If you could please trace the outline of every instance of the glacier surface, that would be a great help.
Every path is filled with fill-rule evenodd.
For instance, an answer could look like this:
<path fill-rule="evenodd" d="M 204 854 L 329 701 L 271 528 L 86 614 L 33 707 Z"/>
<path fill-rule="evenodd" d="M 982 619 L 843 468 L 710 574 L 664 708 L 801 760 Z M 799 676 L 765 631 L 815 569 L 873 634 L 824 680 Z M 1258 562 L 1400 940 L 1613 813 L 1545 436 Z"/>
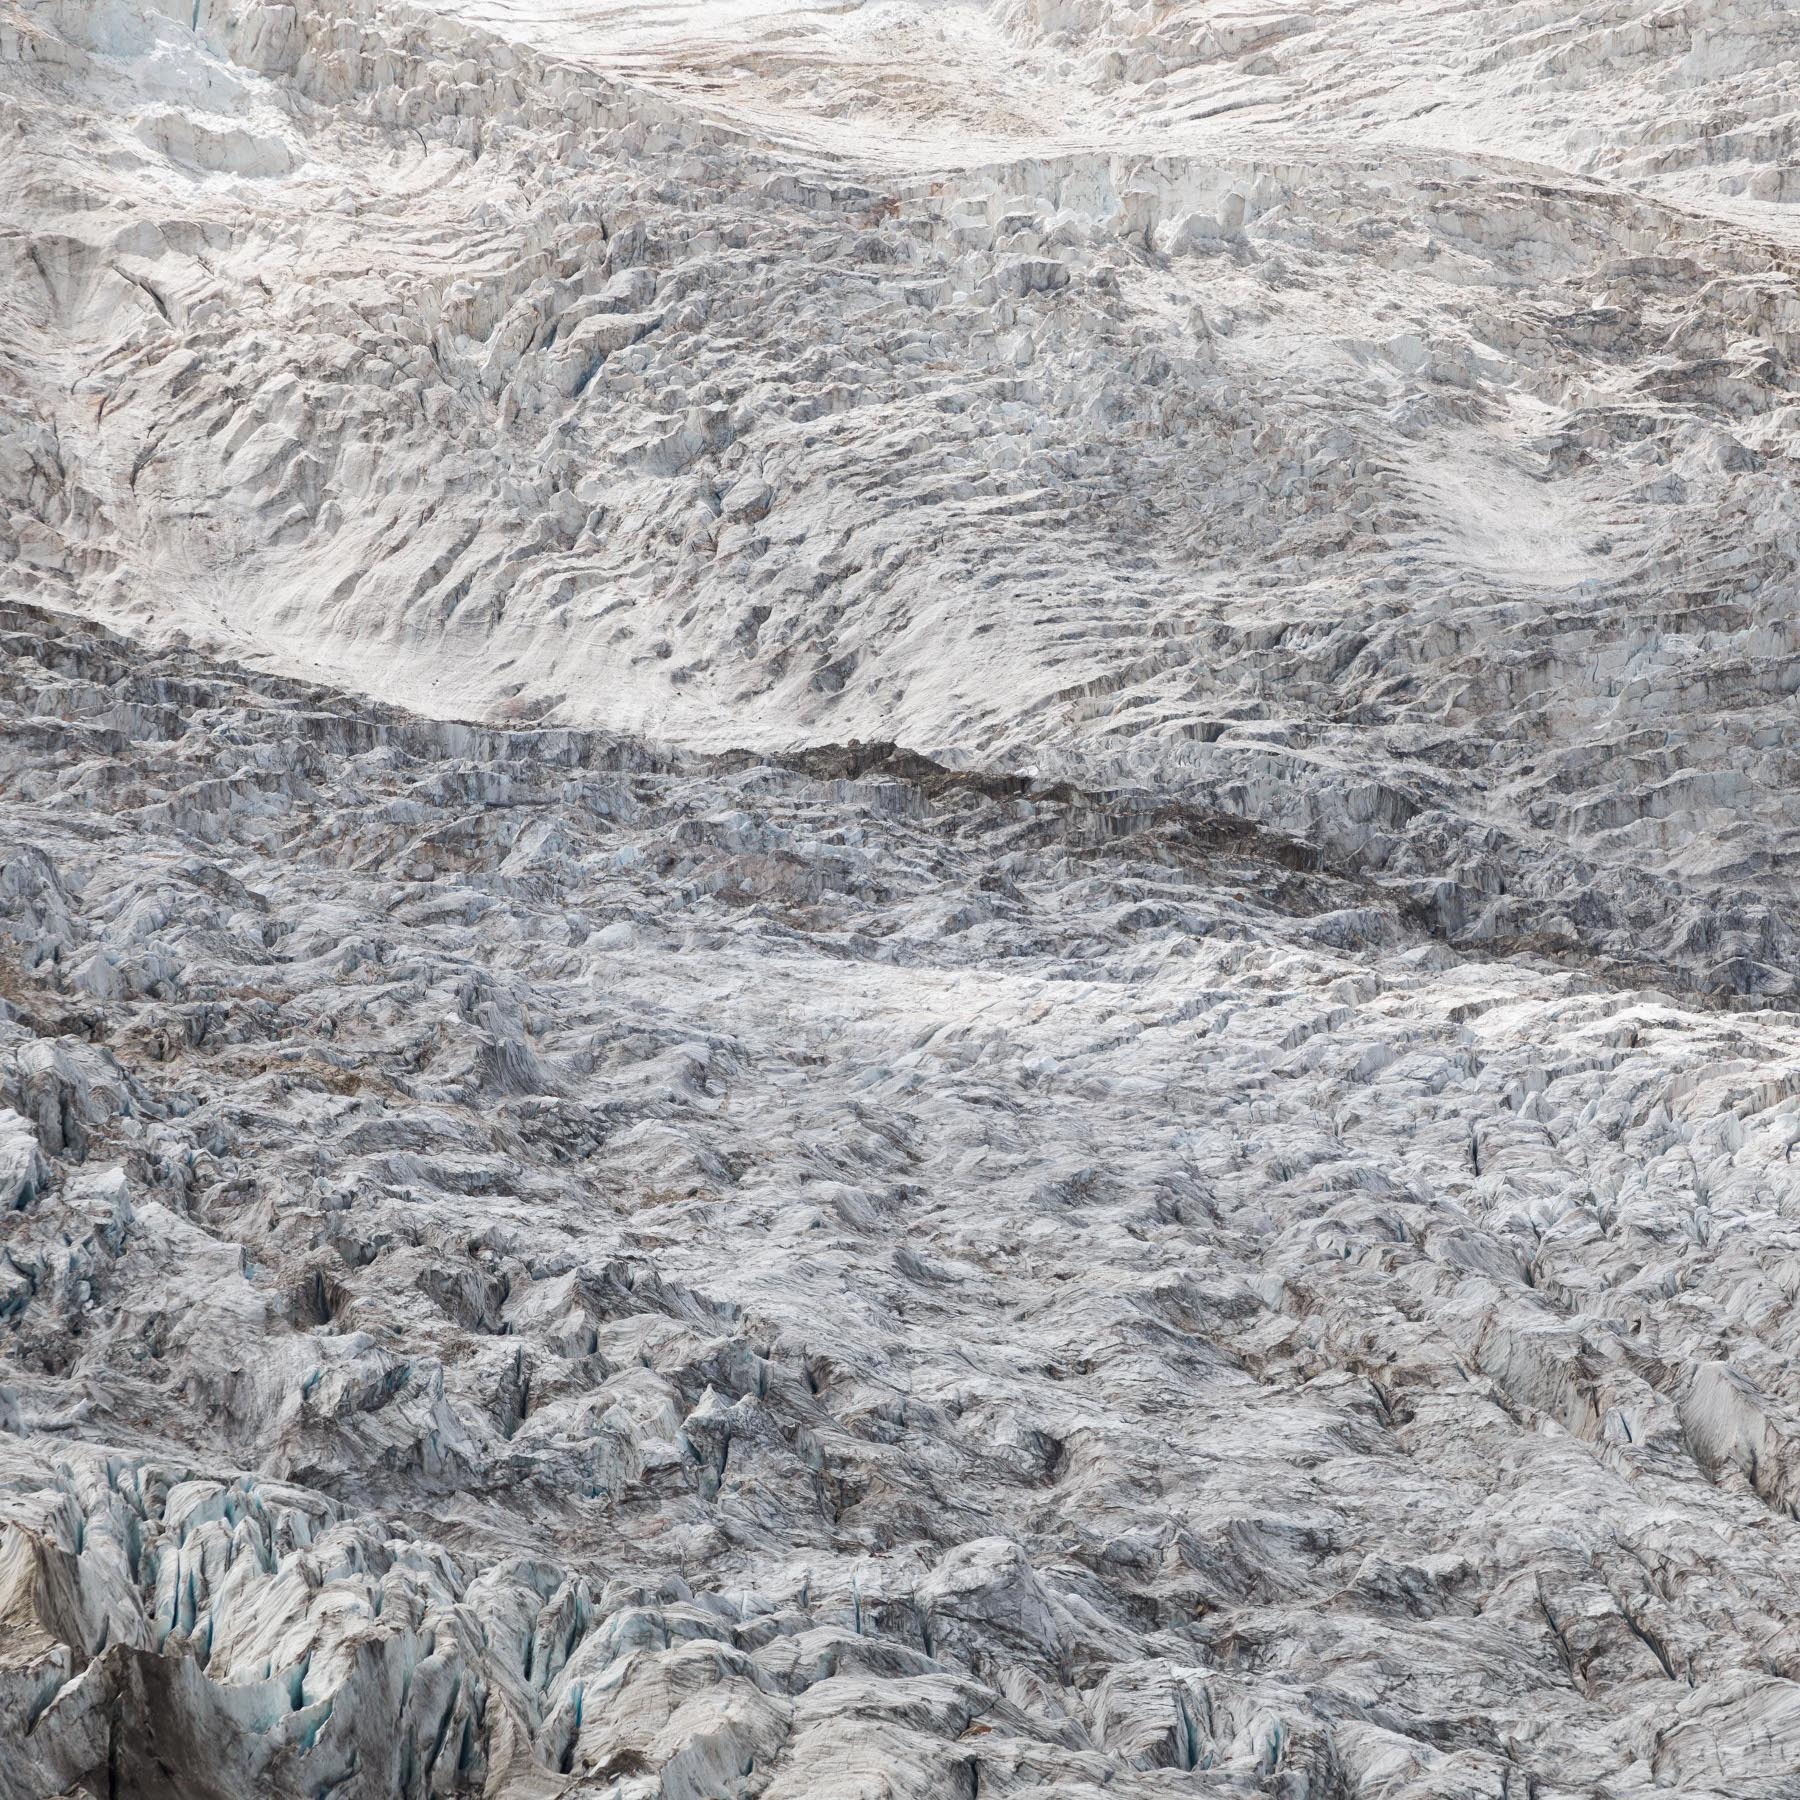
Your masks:
<path fill-rule="evenodd" d="M 1800 938 L 1798 14 L 1777 0 L 895 0 L 776 6 L 765 0 L 0 0 L 0 1800 L 933 1800 L 1211 1795 L 1278 1800 L 1792 1800 L 1800 1791 Z"/>

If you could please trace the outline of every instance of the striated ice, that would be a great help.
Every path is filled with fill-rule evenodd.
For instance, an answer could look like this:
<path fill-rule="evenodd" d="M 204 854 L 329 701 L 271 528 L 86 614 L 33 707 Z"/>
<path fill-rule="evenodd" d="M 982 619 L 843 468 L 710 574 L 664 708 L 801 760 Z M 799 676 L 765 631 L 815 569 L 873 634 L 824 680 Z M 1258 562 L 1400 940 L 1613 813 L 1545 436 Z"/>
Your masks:
<path fill-rule="evenodd" d="M 7 941 L 62 947 L 10 962 L 0 1072 L 9 1191 L 0 1284 L 7 1348 L 1 1792 L 183 1795 L 1113 1793 L 1770 1795 L 1790 1792 L 1800 1708 L 1791 1545 L 1797 1485 L 1791 1148 L 1800 1136 L 1800 1028 L 1787 1012 L 1706 1003 L 1536 953 L 1457 949 L 1367 877 L 1307 867 L 1295 844 L 1139 795 L 960 774 L 884 746 L 718 758 L 601 734 L 433 723 L 14 606 L 4 620 L 5 822 L 33 851 L 7 886 Z"/>

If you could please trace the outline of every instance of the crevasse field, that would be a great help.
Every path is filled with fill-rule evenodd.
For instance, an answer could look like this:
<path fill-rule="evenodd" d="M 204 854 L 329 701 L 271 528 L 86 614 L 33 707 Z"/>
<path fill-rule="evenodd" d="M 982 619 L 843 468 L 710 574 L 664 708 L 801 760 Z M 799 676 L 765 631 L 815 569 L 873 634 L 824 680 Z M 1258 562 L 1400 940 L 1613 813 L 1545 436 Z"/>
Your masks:
<path fill-rule="evenodd" d="M 1797 1800 L 1800 1738 L 1800 17 L 1785 0 L 877 0 L 817 7 L 752 0 L 0 0 L 0 1800 Z"/>

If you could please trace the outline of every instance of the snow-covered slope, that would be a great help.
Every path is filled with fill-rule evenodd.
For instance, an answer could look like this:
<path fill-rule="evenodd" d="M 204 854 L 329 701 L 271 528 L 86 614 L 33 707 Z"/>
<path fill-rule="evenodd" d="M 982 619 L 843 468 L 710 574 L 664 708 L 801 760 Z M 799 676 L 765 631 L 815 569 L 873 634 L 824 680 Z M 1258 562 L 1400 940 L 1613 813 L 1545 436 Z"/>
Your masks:
<path fill-rule="evenodd" d="M 1795 1325 L 1800 624 L 1793 10 L 1772 0 L 789 5 L 757 0 L 0 0 L 0 1519 L 0 1797 L 147 1800 L 1249 1794 L 1308 1800 L 1679 1794 L 1788 1800 L 1800 1759 Z"/>
<path fill-rule="evenodd" d="M 1673 963 L 1698 988 L 1790 992 L 1796 832 L 1792 225 L 1783 203 L 1794 15 L 1778 5 L 1163 7 L 641 7 L 570 0 L 141 6 L 59 0 L 9 9 L 0 51 L 11 104 L 0 175 L 18 198 L 1 343 L 13 416 L 1 488 L 21 583 L 60 607 L 329 678 L 433 713 L 595 724 L 715 747 L 892 738 L 953 760 L 1189 794 L 1380 869 L 1459 936 L 1549 935 L 1625 963 Z"/>

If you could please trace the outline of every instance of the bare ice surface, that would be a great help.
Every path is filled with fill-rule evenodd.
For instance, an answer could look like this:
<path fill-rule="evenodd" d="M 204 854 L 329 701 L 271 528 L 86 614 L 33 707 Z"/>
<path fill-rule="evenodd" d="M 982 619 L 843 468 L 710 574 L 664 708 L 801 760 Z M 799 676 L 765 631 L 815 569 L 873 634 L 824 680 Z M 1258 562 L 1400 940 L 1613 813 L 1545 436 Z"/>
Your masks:
<path fill-rule="evenodd" d="M 0 0 L 0 1800 L 908 1800 L 1193 1795 L 1292 1800 L 1793 1800 L 1800 1795 L 1800 1143 L 1796 85 L 1800 15 L 1774 0 L 1233 0 L 628 4 L 621 0 Z"/>

